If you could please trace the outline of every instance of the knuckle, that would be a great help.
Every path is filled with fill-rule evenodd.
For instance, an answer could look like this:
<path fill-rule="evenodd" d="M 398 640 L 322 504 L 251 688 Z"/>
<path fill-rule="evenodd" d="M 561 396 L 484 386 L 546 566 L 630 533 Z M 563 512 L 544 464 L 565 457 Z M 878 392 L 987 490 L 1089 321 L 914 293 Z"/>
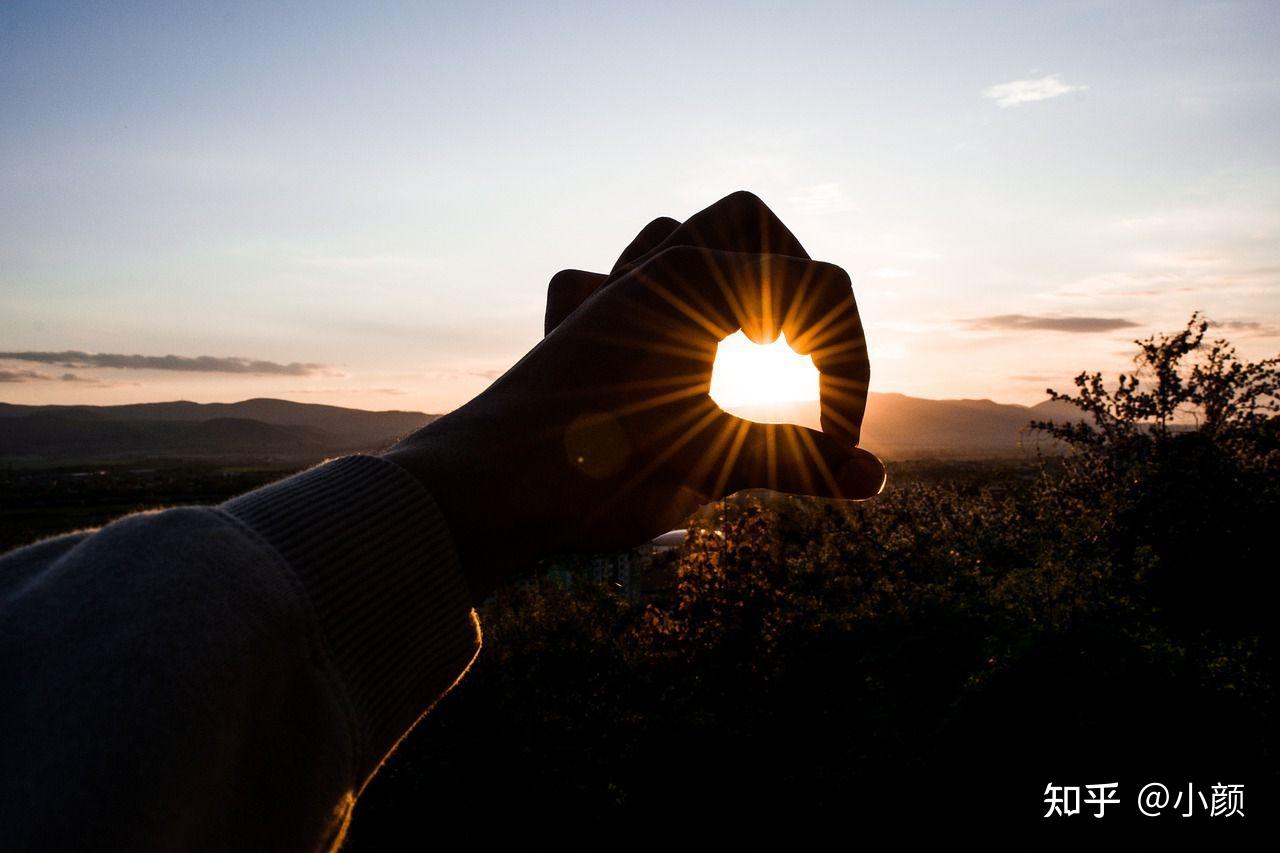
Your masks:
<path fill-rule="evenodd" d="M 577 281 L 573 270 L 566 269 L 555 273 L 548 282 L 548 290 L 551 292 L 560 292 L 576 286 Z"/>
<path fill-rule="evenodd" d="M 644 228 L 642 233 L 650 233 L 660 231 L 668 231 L 673 229 L 679 227 L 680 223 L 671 217 L 663 216 L 659 216 L 648 223 Z"/>
<path fill-rule="evenodd" d="M 571 268 L 560 270 L 552 276 L 550 283 L 555 284 L 577 284 L 585 279 L 595 278 L 595 274 L 582 270 Z"/>
<path fill-rule="evenodd" d="M 547 288 L 549 298 L 580 301 L 588 296 L 603 280 L 603 276 L 582 270 L 572 269 L 566 269 L 558 272 L 549 280 Z"/>
<path fill-rule="evenodd" d="M 816 268 L 819 274 L 820 280 L 830 289 L 843 295 L 852 295 L 853 286 L 851 278 L 846 270 L 839 265 L 827 262 L 815 261 Z"/>
<path fill-rule="evenodd" d="M 721 202 L 724 206 L 737 210 L 753 211 L 768 210 L 767 206 L 759 196 L 748 190 L 737 190 L 724 198 Z"/>
<path fill-rule="evenodd" d="M 678 245 L 663 249 L 656 254 L 650 262 L 660 268 L 681 271 L 690 269 L 695 262 L 703 256 L 704 250 L 692 246 Z"/>

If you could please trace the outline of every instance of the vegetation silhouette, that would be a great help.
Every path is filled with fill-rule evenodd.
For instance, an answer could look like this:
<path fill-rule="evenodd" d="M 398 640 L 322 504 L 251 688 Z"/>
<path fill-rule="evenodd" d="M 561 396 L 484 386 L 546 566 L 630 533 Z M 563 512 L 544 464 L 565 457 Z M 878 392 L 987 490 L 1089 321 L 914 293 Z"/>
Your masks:
<path fill-rule="evenodd" d="M 454 844 L 661 837 L 687 840 L 788 831 L 814 837 L 906 820 L 1045 829 L 1045 785 L 1120 782 L 1120 802 L 1102 823 L 1082 813 L 1071 826 L 1105 823 L 1187 831 L 1178 817 L 1139 818 L 1135 795 L 1146 782 L 1245 785 L 1248 826 L 1267 822 L 1276 784 L 1274 520 L 1278 517 L 1277 360 L 1244 362 L 1226 341 L 1205 341 L 1209 323 L 1195 315 L 1184 330 L 1139 341 L 1135 370 L 1109 388 L 1096 372 L 1077 376 L 1075 394 L 1051 394 L 1087 412 L 1086 422 L 1034 423 L 1030 428 L 1069 445 L 1071 453 L 1030 464 L 899 466 L 897 481 L 875 501 L 855 505 L 749 491 L 703 508 L 693 519 L 672 578 L 638 601 L 579 580 L 569 588 L 545 580 L 501 590 L 483 613 L 487 648 L 469 677 L 408 739 L 358 803 L 349 843 L 352 851 L 413 847 L 424 808 L 449 815 Z"/>

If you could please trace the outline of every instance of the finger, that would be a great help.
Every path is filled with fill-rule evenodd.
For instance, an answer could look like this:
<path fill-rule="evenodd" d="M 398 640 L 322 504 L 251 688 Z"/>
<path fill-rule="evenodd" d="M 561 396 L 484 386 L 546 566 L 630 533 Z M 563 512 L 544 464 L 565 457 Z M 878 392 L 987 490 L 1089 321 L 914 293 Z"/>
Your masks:
<path fill-rule="evenodd" d="M 763 488 L 790 493 L 832 498 L 860 500 L 875 496 L 882 490 L 885 480 L 885 469 L 879 459 L 869 452 L 849 445 L 834 436 L 795 425 L 755 423 L 724 414 L 716 428 L 718 440 L 706 457 L 715 461 L 696 472 L 697 486 L 714 499 L 743 489 Z"/>
<path fill-rule="evenodd" d="M 714 344 L 739 328 L 756 343 L 770 343 L 783 332 L 794 352 L 810 355 L 820 374 L 821 422 L 824 431 L 857 444 L 871 376 L 864 333 L 848 275 L 838 266 L 794 257 L 746 254 L 678 248 L 665 251 L 627 277 L 626 289 L 638 291 L 653 304 L 649 325 L 672 346 L 682 346 L 694 353 L 714 349 Z"/>
<path fill-rule="evenodd" d="M 571 269 L 556 274 L 549 283 L 546 313 L 544 319 L 544 336 L 548 334 L 583 303 L 586 299 L 608 279 L 606 275 Z M 646 253 L 661 242 L 670 232 L 679 226 L 679 222 L 668 217 L 659 217 L 646 225 L 622 253 L 614 268 Z"/>
<path fill-rule="evenodd" d="M 681 223 L 669 217 L 658 217 L 646 225 L 620 255 L 613 268 L 614 272 L 650 252 L 659 245 L 674 231 L 679 228 Z"/>
<path fill-rule="evenodd" d="M 559 272 L 549 281 L 544 322 L 544 335 L 549 334 L 566 318 L 574 311 L 608 278 L 604 275 L 580 270 L 568 269 Z"/>
<path fill-rule="evenodd" d="M 808 259 L 808 254 L 795 236 L 760 198 L 748 191 L 738 191 L 718 201 L 694 215 L 667 234 L 663 240 L 643 253 L 618 264 L 610 274 L 610 281 L 615 280 L 660 252 L 678 246 L 683 246 L 759 254 L 779 254 Z"/>
<path fill-rule="evenodd" d="M 870 380 L 870 366 L 864 330 L 850 281 L 842 269 L 831 266 L 829 281 L 812 288 L 793 302 L 780 323 L 794 351 L 810 355 L 819 372 L 820 422 L 824 432 L 847 437 L 854 444 L 858 444 Z"/>

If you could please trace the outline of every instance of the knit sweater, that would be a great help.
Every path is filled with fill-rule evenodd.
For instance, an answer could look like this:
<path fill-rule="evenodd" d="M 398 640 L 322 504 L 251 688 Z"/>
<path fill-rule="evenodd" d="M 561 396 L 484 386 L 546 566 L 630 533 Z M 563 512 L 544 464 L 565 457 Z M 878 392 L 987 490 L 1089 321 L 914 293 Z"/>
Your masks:
<path fill-rule="evenodd" d="M 129 516 L 102 528 L 39 542 L 0 557 L 0 848 L 15 850 L 316 850 L 339 846 L 357 795 L 402 736 L 464 673 L 480 648 L 479 628 L 451 536 L 434 501 L 414 477 L 389 460 L 358 455 L 328 463 L 214 507 L 181 508 Z"/>

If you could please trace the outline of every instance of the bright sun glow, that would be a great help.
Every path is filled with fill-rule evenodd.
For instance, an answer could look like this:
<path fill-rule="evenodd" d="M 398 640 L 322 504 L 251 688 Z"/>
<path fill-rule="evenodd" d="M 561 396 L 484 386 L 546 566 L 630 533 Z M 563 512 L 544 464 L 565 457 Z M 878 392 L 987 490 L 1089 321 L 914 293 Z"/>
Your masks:
<path fill-rule="evenodd" d="M 783 335 L 770 345 L 756 345 L 739 330 L 719 343 L 711 380 L 710 395 L 719 406 L 729 412 L 758 421 L 782 421 L 797 422 L 809 418 L 797 415 L 811 407 L 816 415 L 819 396 L 819 375 L 810 356 L 801 356 L 792 350 Z"/>

